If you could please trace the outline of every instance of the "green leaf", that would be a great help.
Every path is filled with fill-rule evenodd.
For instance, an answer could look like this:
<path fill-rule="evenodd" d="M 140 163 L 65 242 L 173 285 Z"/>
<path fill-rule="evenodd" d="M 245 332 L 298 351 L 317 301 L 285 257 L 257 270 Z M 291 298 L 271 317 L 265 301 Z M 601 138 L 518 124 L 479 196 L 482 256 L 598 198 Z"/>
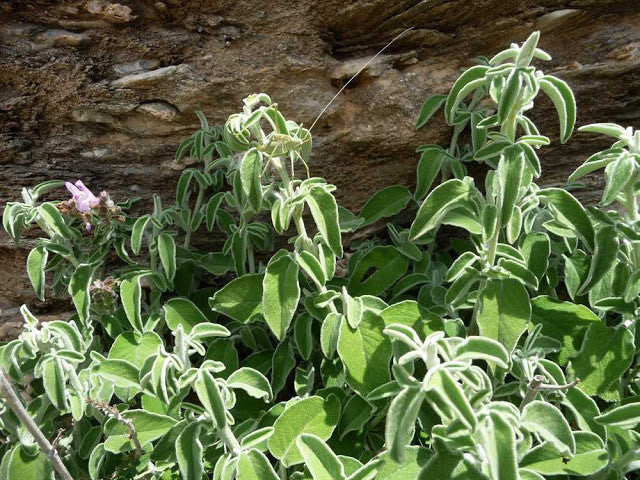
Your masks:
<path fill-rule="evenodd" d="M 392 355 L 392 349 L 390 340 L 383 332 L 385 324 L 382 318 L 371 311 L 366 310 L 363 315 L 360 325 L 356 329 L 352 329 L 347 322 L 343 320 L 339 335 L 337 350 L 344 365 L 347 382 L 351 388 L 361 396 L 366 398 L 368 394 L 376 388 L 390 381 L 389 363 Z"/>
<path fill-rule="evenodd" d="M 303 270 L 318 286 L 322 287 L 326 284 L 327 278 L 322 265 L 318 259 L 311 253 L 307 251 L 302 251 L 295 256 L 298 263 Z"/>
<path fill-rule="evenodd" d="M 478 313 L 477 322 L 480 330 L 480 334 L 498 341 L 511 353 L 514 349 L 521 335 L 525 331 L 531 315 L 531 306 L 528 294 L 525 287 L 517 280 L 510 278 L 503 279 L 490 279 L 481 293 L 480 297 L 481 305 Z"/>
<path fill-rule="evenodd" d="M 272 379 L 271 383 L 273 391 L 273 396 L 277 395 L 284 386 L 289 375 L 292 370 L 296 365 L 293 348 L 289 341 L 285 340 L 278 345 L 273 355 L 272 362 Z"/>
<path fill-rule="evenodd" d="M 94 265 L 84 264 L 80 264 L 75 270 L 71 277 L 68 290 L 80 319 L 82 323 L 87 323 L 89 316 L 91 299 L 90 290 L 93 274 L 96 268 Z"/>
<path fill-rule="evenodd" d="M 93 449 L 89 457 L 87 469 L 91 480 L 98 480 L 100 477 L 101 470 L 105 460 L 107 456 L 107 452 L 102 442 Z"/>
<path fill-rule="evenodd" d="M 489 67 L 481 65 L 477 65 L 466 70 L 461 74 L 454 84 L 446 100 L 445 107 L 445 117 L 448 123 L 452 123 L 454 114 L 460 102 L 470 93 L 481 85 L 484 80 L 485 75 Z"/>
<path fill-rule="evenodd" d="M 422 199 L 428 192 L 440 171 L 445 155 L 445 151 L 441 148 L 429 148 L 422 152 L 417 168 L 416 189 L 413 197 L 417 200 Z"/>
<path fill-rule="evenodd" d="M 175 276 L 176 270 L 176 247 L 175 242 L 172 236 L 164 232 L 158 236 L 158 250 L 161 262 L 163 266 L 167 280 L 172 283 Z"/>
<path fill-rule="evenodd" d="M 139 442 L 143 446 L 161 437 L 170 430 L 172 426 L 176 424 L 177 420 L 167 416 L 159 414 L 147 412 L 142 410 L 130 410 L 122 412 L 122 416 L 133 423 Z M 108 451 L 114 453 L 118 453 L 132 450 L 134 447 L 129 437 L 130 431 L 128 427 L 123 423 L 114 418 L 109 418 L 105 424 L 104 431 L 108 437 L 104 443 L 104 448 Z"/>
<path fill-rule="evenodd" d="M 215 423 L 216 428 L 223 429 L 227 424 L 226 408 L 219 388 L 216 381 L 210 372 L 206 370 L 200 370 L 194 383 L 194 389 L 201 403 L 212 419 Z"/>
<path fill-rule="evenodd" d="M 348 476 L 346 480 L 373 480 L 377 475 L 378 470 L 382 462 L 379 458 L 374 458 L 364 465 L 359 468 L 354 472 Z"/>
<path fill-rule="evenodd" d="M 130 323 L 135 330 L 141 333 L 144 330 L 142 322 L 141 311 L 141 297 L 140 276 L 138 275 L 131 278 L 122 280 L 120 284 L 120 295 L 122 304 L 126 315 Z"/>
<path fill-rule="evenodd" d="M 540 31 L 536 31 L 531 33 L 531 34 L 527 39 L 522 45 L 516 57 L 515 62 L 517 66 L 522 67 L 530 66 L 529 65 L 535 55 L 536 47 L 538 43 L 540 35 Z"/>
<path fill-rule="evenodd" d="M 581 295 L 588 291 L 604 277 L 604 276 L 613 266 L 619 250 L 618 235 L 615 226 L 605 225 L 596 232 L 595 237 L 595 249 L 591 261 L 588 275 L 584 283 L 577 292 L 577 295 Z"/>
<path fill-rule="evenodd" d="M 640 422 L 640 402 L 633 402 L 612 409 L 601 415 L 596 417 L 595 421 L 600 424 L 612 427 L 620 428 L 626 430 L 634 429 Z"/>
<path fill-rule="evenodd" d="M 365 204 L 360 211 L 359 218 L 364 220 L 363 226 L 369 225 L 374 223 L 380 219 L 385 217 L 389 217 L 397 214 L 405 208 L 412 197 L 410 192 L 406 187 L 399 185 L 392 185 L 374 194 Z"/>
<path fill-rule="evenodd" d="M 385 432 L 385 442 L 388 449 L 390 457 L 395 461 L 399 463 L 403 461 L 405 451 L 413 436 L 415 424 L 425 395 L 421 387 L 405 387 L 392 401 L 387 414 Z"/>
<path fill-rule="evenodd" d="M 606 185 L 602 196 L 601 205 L 606 206 L 616 200 L 618 196 L 629 182 L 634 177 L 633 173 L 635 169 L 636 161 L 629 155 L 619 155 L 617 160 L 608 164 L 605 170 Z"/>
<path fill-rule="evenodd" d="M 185 333 L 189 335 L 195 326 L 204 323 L 209 323 L 208 319 L 196 305 L 188 299 L 179 297 L 168 300 L 163 307 L 165 320 L 168 327 L 174 332 L 180 324 Z"/>
<path fill-rule="evenodd" d="M 311 396 L 289 404 L 283 413 L 277 419 L 274 424 L 274 433 L 269 439 L 268 444 L 271 454 L 287 467 L 302 463 L 304 459 L 296 443 L 298 436 L 305 433 L 313 434 L 322 440 L 328 439 L 338 422 L 340 413 L 340 401 L 333 395 L 329 395 L 327 399 L 317 396 Z"/>
<path fill-rule="evenodd" d="M 67 395 L 65 390 L 66 380 L 66 376 L 64 372 L 61 360 L 56 357 L 52 357 L 42 362 L 42 376 L 44 388 L 47 395 L 54 407 L 61 411 L 66 411 L 68 407 Z"/>
<path fill-rule="evenodd" d="M 273 433 L 274 430 L 273 427 L 264 427 L 253 431 L 245 436 L 240 441 L 242 448 L 247 449 L 255 446 L 259 446 L 264 445 L 266 449 L 266 444 L 268 440 Z"/>
<path fill-rule="evenodd" d="M 572 458 L 567 458 L 554 447 L 551 443 L 547 442 L 535 447 L 527 452 L 520 462 L 520 466 L 545 475 L 556 475 L 585 476 L 593 474 L 602 469 L 608 462 L 608 456 L 600 437 L 590 432 L 575 432 L 576 453 Z"/>
<path fill-rule="evenodd" d="M 238 458 L 236 480 L 279 480 L 279 478 L 269 461 L 263 453 L 255 449 L 250 449 L 250 450 L 242 452 Z"/>
<path fill-rule="evenodd" d="M 340 434 L 341 441 L 347 433 L 358 430 L 369 420 L 374 410 L 373 406 L 359 395 L 355 394 L 348 399 L 343 409 L 338 430 Z"/>
<path fill-rule="evenodd" d="M 101 361 L 95 369 L 97 374 L 113 384 L 115 386 L 122 388 L 129 388 L 140 389 L 140 373 L 139 369 L 127 360 L 108 358 Z"/>
<path fill-rule="evenodd" d="M 498 266 L 507 271 L 510 277 L 517 279 L 530 288 L 534 290 L 538 289 L 538 281 L 537 277 L 519 262 L 505 258 L 501 258 L 498 262 Z"/>
<path fill-rule="evenodd" d="M 577 424 L 581 430 L 593 432 L 606 440 L 606 429 L 594 420 L 601 414 L 597 404 L 594 399 L 586 394 L 581 390 L 577 388 L 571 388 L 565 392 L 564 398 L 562 402 L 571 412 Z"/>
<path fill-rule="evenodd" d="M 262 310 L 266 321 L 271 330 L 280 341 L 285 336 L 297 307 L 300 297 L 300 290 L 298 279 L 299 267 L 287 250 L 281 249 L 270 259 L 265 272 L 262 287 Z"/>
<path fill-rule="evenodd" d="M 247 236 L 242 230 L 238 230 L 234 232 L 229 240 L 230 244 L 230 251 L 236 273 L 239 276 L 244 274 L 245 270 L 247 251 Z"/>
<path fill-rule="evenodd" d="M 626 130 L 622 127 L 614 123 L 596 123 L 582 126 L 577 129 L 581 132 L 589 132 L 598 133 L 610 136 L 614 138 L 618 139 L 626 134 Z"/>
<path fill-rule="evenodd" d="M 429 386 L 430 394 L 429 400 L 433 403 L 434 396 L 444 403 L 458 418 L 463 423 L 468 430 L 475 431 L 477 424 L 477 419 L 474 411 L 462 388 L 456 381 L 448 370 L 444 368 L 439 368 L 430 378 Z"/>
<path fill-rule="evenodd" d="M 75 235 L 66 223 L 63 216 L 55 205 L 47 202 L 40 205 L 37 208 L 38 213 L 54 233 L 64 238 L 71 239 L 75 238 Z"/>
<path fill-rule="evenodd" d="M 260 179 L 262 168 L 262 155 L 257 149 L 253 148 L 246 152 L 241 161 L 240 168 L 240 175 L 242 190 L 249 203 L 252 210 L 257 213 L 260 210 L 262 202 L 262 189 Z"/>
<path fill-rule="evenodd" d="M 512 427 L 509 422 L 500 415 L 495 412 L 491 412 L 485 419 L 483 423 L 479 428 L 482 439 L 482 443 L 487 457 L 490 476 L 491 480 L 509 480 L 518 479 L 518 462 L 516 452 L 516 443 L 515 434 Z"/>
<path fill-rule="evenodd" d="M 546 296 L 539 296 L 531 300 L 532 310 L 531 321 L 533 325 L 542 324 L 542 334 L 562 342 L 562 348 L 558 355 L 558 363 L 565 366 L 567 361 L 576 354 L 579 349 L 588 327 L 593 324 L 600 324 L 601 320 L 590 310 L 585 306 L 562 301 Z"/>
<path fill-rule="evenodd" d="M 434 115 L 447 99 L 448 95 L 443 95 L 433 95 L 427 98 L 422 106 L 415 124 L 415 128 L 418 129 L 425 125 L 432 116 Z"/>
<path fill-rule="evenodd" d="M 151 215 L 144 215 L 136 220 L 133 225 L 131 235 L 131 249 L 134 254 L 137 255 L 139 254 L 144 236 L 144 233 L 151 219 Z"/>
<path fill-rule="evenodd" d="M 42 246 L 38 246 L 31 250 L 27 259 L 27 274 L 37 296 L 42 301 L 44 301 L 45 277 L 45 270 L 48 258 L 48 251 Z"/>
<path fill-rule="evenodd" d="M 340 480 L 346 477 L 344 468 L 340 460 L 322 439 L 315 435 L 307 433 L 302 433 L 297 440 L 297 446 L 304 460 L 304 464 L 311 474 L 314 480 Z"/>
<path fill-rule="evenodd" d="M 321 349 L 326 358 L 332 358 L 336 351 L 337 347 L 341 322 L 343 321 L 343 316 L 336 312 L 330 312 L 325 318 L 322 324 L 320 339 Z"/>
<path fill-rule="evenodd" d="M 542 232 L 532 232 L 525 236 L 520 249 L 526 260 L 527 269 L 536 276 L 540 282 L 547 270 L 549 261 L 550 251 L 550 241 L 548 235 Z"/>
<path fill-rule="evenodd" d="M 341 257 L 343 252 L 342 248 L 337 206 L 336 201 L 332 194 L 323 187 L 319 185 L 311 187 L 305 199 L 310 209 L 313 218 L 319 232 L 322 236 L 331 250 L 337 257 Z"/>
<path fill-rule="evenodd" d="M 632 363 L 634 352 L 634 334 L 624 324 L 620 324 L 616 327 L 608 327 L 600 322 L 594 322 L 587 331 L 581 348 L 571 360 L 571 368 L 581 380 L 577 387 L 589 395 L 597 395 L 606 400 L 612 401 L 619 400 L 620 395 L 616 385 Z"/>
<path fill-rule="evenodd" d="M 573 131 L 576 120 L 576 104 L 574 95 L 569 86 L 562 80 L 550 75 L 546 75 L 538 80 L 540 87 L 552 101 L 557 111 L 560 124 L 560 137 L 561 143 L 566 143 Z"/>
<path fill-rule="evenodd" d="M 210 198 L 206 205 L 205 210 L 206 227 L 209 232 L 211 232 L 215 223 L 217 216 L 218 210 L 224 198 L 224 192 L 218 192 Z"/>
<path fill-rule="evenodd" d="M 455 351 L 455 360 L 473 360 L 478 359 L 493 363 L 503 368 L 508 369 L 510 358 L 509 354 L 502 344 L 495 340 L 488 338 L 473 336 L 465 339 L 458 345 Z"/>
<path fill-rule="evenodd" d="M 399 463 L 393 460 L 389 452 L 383 454 L 379 457 L 383 462 L 377 473 L 376 480 L 404 480 L 417 478 L 422 469 L 433 455 L 431 451 L 426 448 L 417 446 L 408 446 L 405 450 L 403 456 L 403 461 Z"/>
<path fill-rule="evenodd" d="M 594 247 L 594 239 L 595 235 L 592 224 L 587 215 L 585 210 L 579 202 L 569 193 L 563 189 L 555 188 L 548 188 L 538 192 L 539 195 L 547 199 L 554 209 L 560 222 L 575 230 L 578 235 L 586 244 L 591 251 Z"/>
<path fill-rule="evenodd" d="M 419 209 L 415 219 L 411 226 L 410 235 L 412 241 L 418 239 L 437 227 L 447 212 L 453 208 L 460 207 L 468 198 L 473 188 L 473 180 L 466 176 L 464 180 L 452 179 L 447 181 L 433 189 L 423 202 Z"/>
<path fill-rule="evenodd" d="M 534 400 L 526 405 L 522 412 L 521 418 L 523 427 L 533 433 L 535 433 L 543 439 L 549 442 L 562 453 L 566 456 L 569 457 L 576 453 L 576 447 L 574 437 L 570 427 L 567 421 L 560 410 L 551 404 L 541 401 Z"/>
<path fill-rule="evenodd" d="M 248 274 L 235 279 L 216 292 L 213 297 L 209 300 L 209 304 L 212 309 L 237 321 L 244 323 L 249 322 L 262 313 L 263 282 L 264 274 Z"/>
<path fill-rule="evenodd" d="M 228 388 L 245 390 L 244 391 L 253 398 L 262 399 L 266 402 L 268 402 L 272 399 L 273 395 L 271 387 L 267 378 L 258 371 L 254 369 L 246 367 L 243 367 L 230 374 L 226 381 Z"/>
<path fill-rule="evenodd" d="M 521 149 L 514 147 L 507 147 L 501 155 L 496 173 L 500 190 L 501 220 L 502 225 L 508 225 L 514 210 L 523 179 L 524 169 L 524 154 Z"/>
<path fill-rule="evenodd" d="M 14 445 L 12 449 L 5 453 L 8 459 L 6 465 L 3 457 L 3 470 L 0 474 L 1 480 L 32 480 L 54 480 L 54 473 L 50 462 L 44 454 L 40 451 L 32 452 L 29 451 L 18 443 Z"/>
<path fill-rule="evenodd" d="M 504 88 L 499 98 L 498 111 L 498 120 L 503 123 L 504 123 L 508 116 L 514 114 L 514 110 L 517 111 L 521 108 L 520 101 L 523 78 L 520 68 L 513 68 L 507 77 Z"/>
<path fill-rule="evenodd" d="M 371 295 L 376 296 L 381 294 L 390 287 L 405 274 L 409 264 L 407 259 L 394 246 L 377 246 L 372 248 L 359 258 L 351 275 L 347 287 L 349 293 L 353 296 Z"/>
<path fill-rule="evenodd" d="M 430 480 L 434 479 L 443 480 L 486 480 L 486 477 L 480 474 L 476 471 L 470 470 L 463 459 L 462 452 L 448 448 L 441 440 L 436 439 L 435 444 L 435 454 L 431 456 L 417 478 L 420 480 Z"/>
<path fill-rule="evenodd" d="M 423 337 L 425 337 L 435 332 L 443 329 L 443 324 L 439 317 L 430 315 L 428 311 L 422 307 L 414 300 L 406 300 L 386 307 L 379 314 L 384 321 L 385 327 L 394 324 L 406 325 L 412 328 Z"/>
<path fill-rule="evenodd" d="M 312 330 L 314 321 L 312 316 L 308 314 L 300 314 L 297 318 L 294 324 L 294 335 L 296 346 L 303 359 L 308 360 L 313 352 L 313 344 L 314 338 Z"/>
<path fill-rule="evenodd" d="M 201 480 L 204 472 L 203 455 L 203 446 L 199 439 L 201 428 L 201 424 L 195 422 L 186 426 L 178 436 L 175 445 L 177 463 L 183 480 Z"/>
<path fill-rule="evenodd" d="M 354 232 L 359 229 L 362 225 L 364 221 L 349 210 L 345 207 L 338 205 L 340 231 L 344 233 L 350 232 Z"/>
<path fill-rule="evenodd" d="M 147 358 L 158 353 L 158 349 L 163 343 L 161 338 L 154 332 L 145 332 L 144 334 L 128 331 L 120 334 L 115 340 L 108 354 L 109 359 L 125 360 L 139 369 L 143 366 Z"/>

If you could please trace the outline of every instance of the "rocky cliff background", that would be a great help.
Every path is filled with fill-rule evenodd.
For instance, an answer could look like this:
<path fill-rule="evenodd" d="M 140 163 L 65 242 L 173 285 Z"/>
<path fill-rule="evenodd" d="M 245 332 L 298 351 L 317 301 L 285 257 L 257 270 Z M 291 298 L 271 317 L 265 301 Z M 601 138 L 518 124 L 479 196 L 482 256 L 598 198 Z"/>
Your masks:
<path fill-rule="evenodd" d="M 315 128 L 312 172 L 337 184 L 339 201 L 356 211 L 373 192 L 390 184 L 414 184 L 415 148 L 423 142 L 447 142 L 448 128 L 438 120 L 416 133 L 412 124 L 426 95 L 446 92 L 459 72 L 474 55 L 491 55 L 514 41 L 523 41 L 533 29 L 542 30 L 541 46 L 555 57 L 545 68 L 568 81 L 575 91 L 580 124 L 607 120 L 640 127 L 640 5 L 637 0 L 355 0 L 216 0 L 124 0 L 0 1 L 0 205 L 18 197 L 21 186 L 52 179 L 82 179 L 92 190 L 108 190 L 117 201 L 133 195 L 149 199 L 153 191 L 171 197 L 179 172 L 168 168 L 177 144 L 197 127 L 196 109 L 203 110 L 212 123 L 222 123 L 229 114 L 239 109 L 243 97 L 254 92 L 267 92 L 287 115 L 309 126 L 323 107 L 356 70 L 401 30 L 414 27 L 366 69 L 332 105 Z M 24 272 L 26 246 L 16 247 L 3 231 L 0 236 L 0 339 L 15 335 L 21 324 L 17 309 L 24 302 L 42 317 L 54 316 L 71 308 L 65 299 L 46 304 L 36 301 Z M 608 141 L 577 133 L 568 145 L 549 147 L 542 153 L 545 185 L 562 184 L 573 168 Z M 536 113 L 545 134 L 557 131 L 557 121 L 549 103 L 541 102 Z M 598 197 L 601 182 L 592 177 L 581 197 L 588 201 Z"/>

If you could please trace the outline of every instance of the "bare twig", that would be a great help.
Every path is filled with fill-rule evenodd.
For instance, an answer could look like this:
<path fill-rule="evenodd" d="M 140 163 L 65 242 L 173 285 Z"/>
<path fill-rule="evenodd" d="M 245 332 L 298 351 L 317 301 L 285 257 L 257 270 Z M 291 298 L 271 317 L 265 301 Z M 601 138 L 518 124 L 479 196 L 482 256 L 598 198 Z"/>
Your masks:
<path fill-rule="evenodd" d="M 58 442 L 63 438 L 64 434 L 64 429 L 60 428 L 57 433 L 56 437 L 54 439 L 51 443 L 53 448 L 56 449 L 58 448 Z"/>
<path fill-rule="evenodd" d="M 136 452 L 136 457 L 139 458 L 144 453 L 138 438 L 136 429 L 132 421 L 124 417 L 119 410 L 115 407 L 105 403 L 96 401 L 90 398 L 86 399 L 91 405 L 100 410 L 107 415 L 115 419 L 124 425 L 129 429 L 129 437 L 134 445 Z"/>
<path fill-rule="evenodd" d="M 57 450 L 53 446 L 44 435 L 22 404 L 20 399 L 14 389 L 13 385 L 7 377 L 3 369 L 0 369 L 0 395 L 9 407 L 31 434 L 38 445 L 62 480 L 73 480 L 73 478 L 62 461 Z"/>
<path fill-rule="evenodd" d="M 543 383 L 545 378 L 543 375 L 535 375 L 529 383 L 528 389 L 520 405 L 520 411 L 529 403 L 535 399 L 539 391 L 561 391 L 570 389 L 577 385 L 581 380 L 577 378 L 568 384 L 563 385 L 545 384 Z"/>

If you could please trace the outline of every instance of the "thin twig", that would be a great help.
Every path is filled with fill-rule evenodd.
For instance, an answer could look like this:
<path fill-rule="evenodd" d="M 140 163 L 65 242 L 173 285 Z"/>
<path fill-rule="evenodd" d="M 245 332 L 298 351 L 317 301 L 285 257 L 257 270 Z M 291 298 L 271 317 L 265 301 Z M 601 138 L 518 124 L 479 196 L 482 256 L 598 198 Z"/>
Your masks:
<path fill-rule="evenodd" d="M 535 375 L 529 383 L 528 389 L 524 396 L 520 406 L 521 412 L 527 404 L 533 401 L 541 390 L 546 391 L 561 391 L 570 389 L 576 386 L 581 380 L 577 378 L 568 384 L 563 385 L 545 384 L 543 383 L 545 378 L 543 375 Z"/>
<path fill-rule="evenodd" d="M 38 445 L 62 480 L 73 480 L 73 478 L 62 461 L 57 450 L 53 446 L 44 435 L 22 404 L 12 384 L 6 375 L 3 369 L 0 369 L 0 395 L 9 407 L 31 434 Z"/>
<path fill-rule="evenodd" d="M 129 429 L 129 437 L 134 445 L 136 452 L 136 457 L 138 458 L 143 455 L 144 452 L 139 441 L 135 427 L 132 421 L 124 417 L 119 410 L 115 407 L 105 403 L 96 401 L 90 398 L 86 399 L 91 405 L 100 410 L 107 415 L 115 419 L 124 425 Z"/>
<path fill-rule="evenodd" d="M 344 90 L 364 69 L 368 66 L 383 52 L 392 44 L 406 33 L 409 31 L 413 30 L 414 27 L 409 27 L 396 36 L 379 51 L 360 68 L 343 86 L 334 96 L 327 104 L 319 114 L 311 125 L 308 131 L 311 131 L 315 125 L 322 116 L 333 102 Z"/>

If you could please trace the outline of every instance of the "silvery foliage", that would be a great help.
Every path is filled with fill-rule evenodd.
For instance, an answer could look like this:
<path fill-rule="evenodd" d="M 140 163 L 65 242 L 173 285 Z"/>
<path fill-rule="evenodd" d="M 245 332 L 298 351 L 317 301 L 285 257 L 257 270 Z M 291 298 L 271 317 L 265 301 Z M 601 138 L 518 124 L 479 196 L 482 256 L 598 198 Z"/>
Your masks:
<path fill-rule="evenodd" d="M 550 143 L 528 116 L 539 94 L 548 95 L 556 110 L 562 144 L 570 138 L 576 122 L 576 103 L 567 83 L 533 66 L 551 58 L 537 46 L 539 33 L 464 71 L 447 94 L 428 97 L 415 124 L 420 129 L 440 110 L 453 129 L 449 146 L 420 146 L 415 192 L 395 184 L 373 195 L 357 215 L 336 204 L 333 184 L 309 174 L 312 142 L 310 130 L 286 118 L 266 94 L 251 95 L 223 127 L 211 126 L 200 113 L 201 128 L 178 147 L 175 163 L 182 171 L 172 205 L 155 196 L 151 214 L 131 214 L 134 199 L 115 206 L 106 193 L 88 213 L 70 202 L 41 201 L 64 183 L 48 182 L 23 191 L 23 201 L 7 204 L 3 219 L 5 229 L 17 242 L 23 231 L 38 227 L 43 234 L 29 254 L 26 271 L 40 299 L 68 293 L 76 311 L 69 319 L 41 322 L 23 305 L 25 327 L 19 338 L 1 346 L 2 367 L 21 391 L 31 417 L 59 451 L 74 479 L 368 479 L 411 478 L 519 480 L 558 478 L 622 479 L 636 467 L 640 449 L 640 368 L 635 341 L 640 293 L 640 228 L 637 205 L 640 133 L 614 124 L 590 124 L 581 130 L 615 137 L 614 146 L 589 158 L 570 178 L 566 188 L 540 188 L 541 163 L 537 152 Z M 0 415 L 3 435 L 1 478 L 53 478 L 53 468 L 13 411 L 5 407 Z M 584 207 L 571 193 L 582 177 L 603 168 L 606 184 L 600 206 Z M 485 163 L 488 171 L 482 190 L 466 172 L 467 163 Z M 195 232 L 226 238 L 216 251 L 192 240 Z M 386 222 L 386 233 L 364 239 L 358 230 Z M 435 237 L 443 225 L 457 229 L 445 245 Z M 410 225 L 394 220 L 402 210 L 417 211 Z"/>

